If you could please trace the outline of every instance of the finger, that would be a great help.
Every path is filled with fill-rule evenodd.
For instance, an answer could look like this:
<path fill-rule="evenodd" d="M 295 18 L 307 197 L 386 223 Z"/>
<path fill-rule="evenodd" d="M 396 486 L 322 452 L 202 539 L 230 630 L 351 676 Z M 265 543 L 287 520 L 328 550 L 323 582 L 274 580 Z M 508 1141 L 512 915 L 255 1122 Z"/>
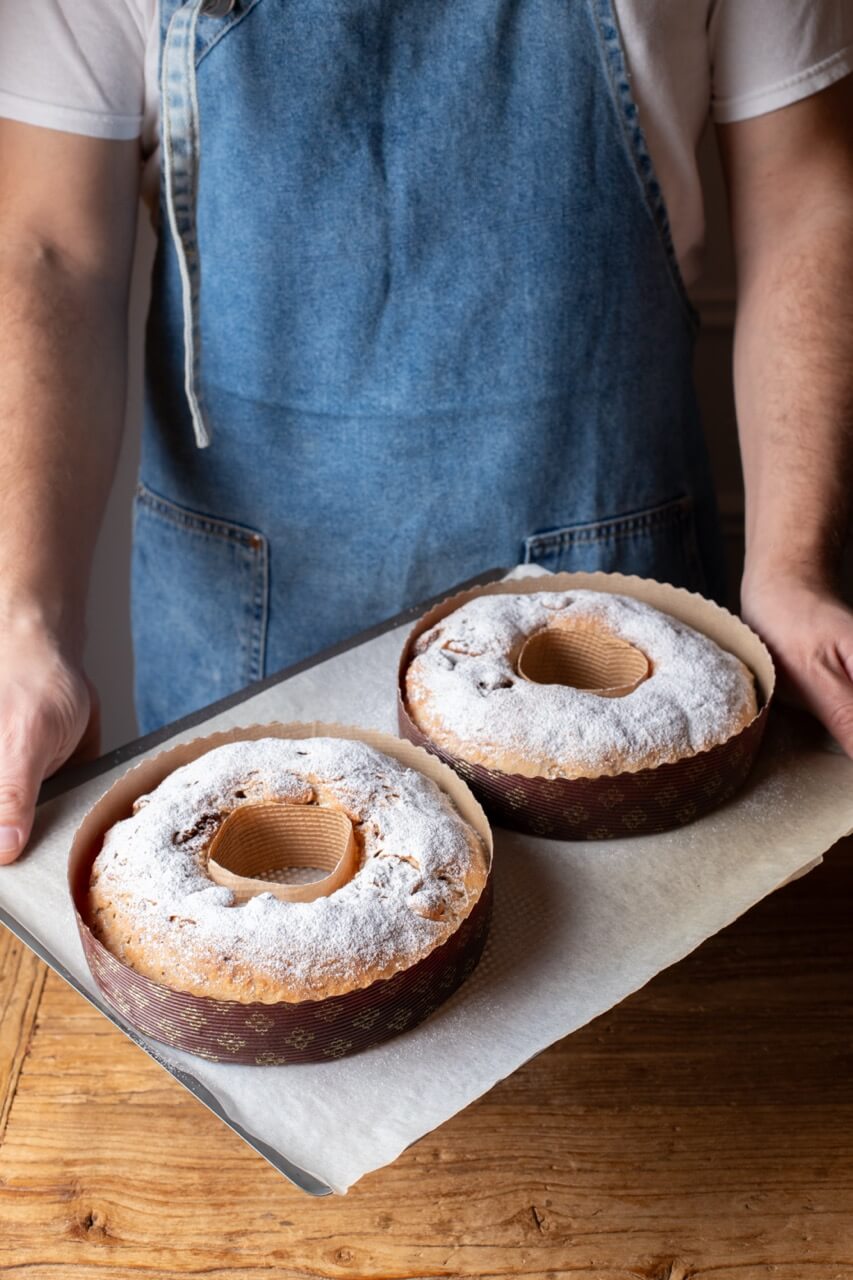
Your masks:
<path fill-rule="evenodd" d="M 74 753 L 74 760 L 89 761 L 96 759 L 99 755 L 101 750 L 101 704 L 99 695 L 95 686 L 88 677 L 84 675 L 85 682 L 89 693 L 89 715 L 85 731 Z"/>
<path fill-rule="evenodd" d="M 0 865 L 5 865 L 15 860 L 22 851 L 31 833 L 39 788 L 43 777 L 43 763 L 40 755 L 21 750 L 7 749 L 0 757 Z"/>
<path fill-rule="evenodd" d="M 78 725 L 62 726 L 54 706 L 42 704 L 35 710 L 9 709 L 4 717 L 0 737 L 0 866 L 13 862 L 23 850 L 31 834 L 40 787 L 43 780 L 66 760 L 85 723 L 87 708 L 84 704 L 79 710 Z"/>
<path fill-rule="evenodd" d="M 83 678 L 88 696 L 88 713 L 84 719 L 85 727 L 73 751 L 63 760 L 50 765 L 49 772 L 53 772 L 65 763 L 78 764 L 94 760 L 99 756 L 101 743 L 101 709 L 100 698 L 96 688 L 84 672 Z"/>
<path fill-rule="evenodd" d="M 829 646 L 815 658 L 811 667 L 801 673 L 790 673 L 806 705 L 822 722 L 848 755 L 853 756 L 853 680 L 848 673 L 847 665 L 842 655 L 835 646 Z"/>

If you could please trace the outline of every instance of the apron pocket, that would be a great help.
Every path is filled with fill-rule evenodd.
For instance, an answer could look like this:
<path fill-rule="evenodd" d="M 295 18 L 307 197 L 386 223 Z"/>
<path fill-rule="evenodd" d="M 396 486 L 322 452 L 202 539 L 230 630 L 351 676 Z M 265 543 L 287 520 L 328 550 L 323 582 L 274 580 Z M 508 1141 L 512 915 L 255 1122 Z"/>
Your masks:
<path fill-rule="evenodd" d="M 140 482 L 134 498 L 131 615 L 134 645 L 136 709 L 141 732 L 147 732 L 230 693 L 263 676 L 268 609 L 268 539 L 254 529 L 207 515 L 165 499 Z"/>
<path fill-rule="evenodd" d="M 698 548 L 691 497 L 684 496 L 662 504 L 595 522 L 576 524 L 534 533 L 524 540 L 524 563 L 535 563 L 555 572 L 600 571 L 639 575 L 701 592 L 706 588 L 705 576 Z"/>

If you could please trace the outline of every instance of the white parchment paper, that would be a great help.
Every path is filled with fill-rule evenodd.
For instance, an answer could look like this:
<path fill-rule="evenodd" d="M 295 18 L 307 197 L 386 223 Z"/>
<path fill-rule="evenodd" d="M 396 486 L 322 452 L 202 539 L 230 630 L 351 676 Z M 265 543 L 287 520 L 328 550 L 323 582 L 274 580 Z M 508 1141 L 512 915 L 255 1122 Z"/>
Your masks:
<path fill-rule="evenodd" d="M 816 864 L 835 841 L 853 830 L 853 762 L 804 738 L 782 714 L 772 717 L 760 760 L 745 790 L 723 809 L 671 834 L 605 842 L 557 842 L 496 830 L 495 916 L 484 959 L 471 979 L 427 1023 L 358 1056 L 325 1064 L 268 1068 L 215 1064 L 157 1045 L 157 1055 L 194 1075 L 216 1096 L 229 1118 L 340 1193 L 477 1098 L 535 1054 L 616 1004 L 782 884 Z M 269 720 L 330 720 L 396 733 L 394 673 L 407 628 L 400 628 L 310 669 L 163 745 L 233 726 Z M 17 863 L 0 869 L 0 903 L 93 992 L 66 889 L 66 856 L 74 830 L 86 812 L 126 765 L 40 807 L 30 851 Z"/>

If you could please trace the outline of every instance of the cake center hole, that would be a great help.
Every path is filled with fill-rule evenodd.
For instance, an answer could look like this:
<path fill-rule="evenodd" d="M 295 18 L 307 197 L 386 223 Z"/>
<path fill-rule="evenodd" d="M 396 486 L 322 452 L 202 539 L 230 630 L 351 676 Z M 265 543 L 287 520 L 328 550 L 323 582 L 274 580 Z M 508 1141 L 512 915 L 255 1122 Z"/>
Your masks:
<path fill-rule="evenodd" d="M 243 805 L 234 810 L 223 822 L 210 844 L 208 860 L 208 873 L 213 881 L 232 889 L 239 903 L 260 893 L 266 892 L 286 901 L 310 901 L 333 892 L 352 878 L 358 865 L 358 847 L 351 822 L 343 813 L 319 807 L 270 802 Z"/>
<path fill-rule="evenodd" d="M 562 685 L 608 697 L 626 696 L 650 675 L 649 659 L 639 649 L 595 624 L 578 621 L 568 625 L 552 626 L 535 633 L 526 640 L 519 654 L 518 673 L 532 683 Z"/>

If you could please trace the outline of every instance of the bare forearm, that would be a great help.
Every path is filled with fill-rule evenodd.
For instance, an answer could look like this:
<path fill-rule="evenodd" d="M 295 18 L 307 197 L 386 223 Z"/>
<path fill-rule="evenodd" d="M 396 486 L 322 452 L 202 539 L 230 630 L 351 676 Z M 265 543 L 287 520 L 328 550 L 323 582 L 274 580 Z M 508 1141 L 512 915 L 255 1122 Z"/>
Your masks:
<path fill-rule="evenodd" d="M 735 365 L 736 394 L 746 489 L 747 553 L 741 600 L 744 616 L 768 643 L 776 661 L 782 689 L 813 711 L 853 757 L 853 613 L 840 599 L 837 578 L 850 512 L 849 492 L 853 452 L 853 76 L 848 76 L 829 88 L 783 109 L 719 128 L 728 185 L 739 288 Z"/>
<path fill-rule="evenodd" d="M 124 414 L 127 298 L 138 204 L 139 160 L 137 143 L 101 140 L 2 120 L 0 124 L 0 865 L 16 859 L 29 837 L 40 782 L 75 754 L 90 756 L 98 751 L 98 695 L 82 669 L 85 598 L 92 553 L 117 454 Z"/>
<path fill-rule="evenodd" d="M 806 218 L 793 217 L 789 226 L 755 255 L 741 284 L 735 347 L 735 385 L 746 493 L 747 587 L 753 579 L 781 573 L 831 586 L 842 550 L 850 514 L 849 492 L 853 457 L 853 208 L 852 206 L 811 210 Z"/>
<path fill-rule="evenodd" d="M 115 466 L 124 414 L 126 363 L 126 297 L 122 286 L 101 278 L 38 241 L 5 236 L 0 261 L 0 612 L 25 623 L 28 612 L 62 637 L 75 651 L 81 646 L 87 580 L 97 532 Z"/>

